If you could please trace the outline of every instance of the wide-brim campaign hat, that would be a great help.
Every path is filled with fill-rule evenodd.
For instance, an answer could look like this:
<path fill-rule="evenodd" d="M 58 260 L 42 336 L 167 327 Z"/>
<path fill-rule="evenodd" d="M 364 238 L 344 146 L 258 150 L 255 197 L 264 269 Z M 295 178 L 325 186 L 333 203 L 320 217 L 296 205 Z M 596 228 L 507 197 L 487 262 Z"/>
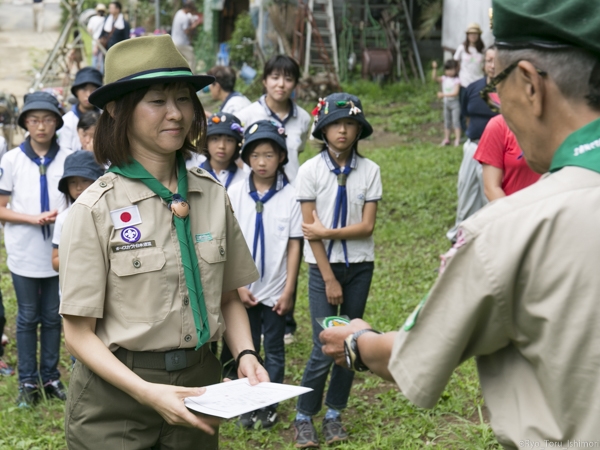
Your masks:
<path fill-rule="evenodd" d="M 96 69 L 92 67 L 84 67 L 77 72 L 75 79 L 71 88 L 71 93 L 76 97 L 76 90 L 81 87 L 87 84 L 92 84 L 98 87 L 103 86 L 103 80 L 102 73 Z"/>
<path fill-rule="evenodd" d="M 483 33 L 481 28 L 479 24 L 474 22 L 473 22 L 467 27 L 466 32 L 467 34 L 472 33 L 476 33 L 481 34 Z"/>
<path fill-rule="evenodd" d="M 71 154 L 65 159 L 63 175 L 59 181 L 58 186 L 59 191 L 65 194 L 68 194 L 68 178 L 70 177 L 77 176 L 94 181 L 104 174 L 104 168 L 97 163 L 92 152 L 83 150 L 79 150 Z"/>
<path fill-rule="evenodd" d="M 207 75 L 194 75 L 185 59 L 177 49 L 169 35 L 134 38 L 119 42 L 108 50 L 105 61 L 105 85 L 93 92 L 89 98 L 90 103 L 102 109 L 110 102 L 138 89 L 153 85 L 179 82 L 190 83 L 197 92 L 214 82 L 215 78 Z"/>
<path fill-rule="evenodd" d="M 52 95 L 46 92 L 38 91 L 24 95 L 24 105 L 20 113 L 18 120 L 18 125 L 25 130 L 27 129 L 25 123 L 27 112 L 37 110 L 49 111 L 55 114 L 57 118 L 56 130 L 60 129 L 63 125 L 63 121 L 61 112 L 59 108 L 60 106 L 58 100 Z"/>
<path fill-rule="evenodd" d="M 320 99 L 318 104 L 314 109 L 312 114 L 315 118 L 314 128 L 312 134 L 316 139 L 323 140 L 323 128 L 337 120 L 344 118 L 350 118 L 356 120 L 362 127 L 361 132 L 358 139 L 363 139 L 371 135 L 373 131 L 372 127 L 366 119 L 362 110 L 362 105 L 358 97 L 347 93 L 336 93 L 328 96 L 324 99 Z"/>
<path fill-rule="evenodd" d="M 493 0 L 492 6 L 493 16 L 493 25 L 492 29 L 496 40 L 496 46 L 500 49 L 509 49 L 535 48 L 543 50 L 549 50 L 573 47 L 577 47 L 587 50 L 600 58 L 600 19 L 598 2 L 587 0 Z"/>
<path fill-rule="evenodd" d="M 282 164 L 286 165 L 289 161 L 286 140 L 287 136 L 285 130 L 281 125 L 269 120 L 260 120 L 245 128 L 244 143 L 241 152 L 241 158 L 246 164 L 250 165 L 249 158 L 249 152 L 255 147 L 251 144 L 260 140 L 269 140 L 278 145 L 285 154 L 284 160 Z"/>
<path fill-rule="evenodd" d="M 207 136 L 216 135 L 226 135 L 235 138 L 238 142 L 242 142 L 244 138 L 244 130 L 239 119 L 234 114 L 222 113 L 216 113 L 208 118 L 207 131 Z"/>

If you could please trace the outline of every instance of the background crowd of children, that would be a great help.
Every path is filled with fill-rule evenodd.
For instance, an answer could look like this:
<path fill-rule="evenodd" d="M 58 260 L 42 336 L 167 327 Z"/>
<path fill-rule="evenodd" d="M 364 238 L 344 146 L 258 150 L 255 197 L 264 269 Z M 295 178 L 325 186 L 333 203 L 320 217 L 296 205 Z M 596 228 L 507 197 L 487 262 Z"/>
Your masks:
<path fill-rule="evenodd" d="M 373 133 L 358 98 L 346 93 L 333 94 L 321 100 L 313 112 L 312 136 L 323 141 L 322 152 L 300 166 L 299 157 L 310 135 L 311 115 L 291 100 L 300 75 L 298 64 L 288 56 L 278 55 L 266 62 L 263 76 L 264 94 L 254 103 L 234 90 L 236 75 L 229 67 L 215 67 L 208 72 L 217 78 L 208 90 L 213 98 L 222 102 L 217 112 L 207 114 L 207 144 L 202 156 L 187 161 L 187 167 L 202 167 L 224 186 L 260 274 L 260 280 L 237 291 L 247 309 L 255 349 L 264 348 L 265 366 L 272 382 L 283 382 L 285 370 L 285 342 L 291 342 L 296 325 L 292 315 L 297 296 L 297 279 L 302 256 L 309 265 L 309 303 L 313 333 L 313 347 L 301 384 L 314 390 L 298 400 L 295 443 L 298 448 L 318 447 L 319 439 L 311 418 L 321 410 L 324 396 L 327 410 L 321 429 L 326 443 L 349 439 L 340 414 L 346 406 L 353 378 L 352 371 L 335 365 L 329 387 L 325 385 L 334 360 L 322 354 L 318 335 L 321 328 L 316 318 L 341 314 L 355 319 L 363 316 L 373 273 L 374 247 L 372 236 L 378 202 L 382 194 L 379 166 L 358 154 L 357 142 Z M 71 92 L 78 102 L 64 115 L 56 99 L 45 91 L 26 95 L 18 124 L 28 133 L 22 145 L 4 154 L 0 162 L 0 220 L 5 223 L 5 245 L 17 300 L 17 369 L 19 380 L 18 406 L 31 407 L 44 397 L 65 400 L 67 392 L 58 369 L 61 336 L 60 297 L 58 284 L 59 248 L 62 227 L 70 206 L 105 170 L 92 156 L 94 131 L 101 112 L 88 102 L 89 95 L 103 83 L 101 73 L 87 66 L 77 73 Z M 259 422 L 266 429 L 277 423 L 277 404 L 240 416 L 239 426 L 252 427 Z M 235 362 L 224 343 L 220 351 L 225 376 L 236 377 Z M 0 374 L 11 375 L 15 371 L 0 359 Z M 0 333 L 6 323 L 0 301 Z M 40 353 L 37 361 L 38 328 Z"/>

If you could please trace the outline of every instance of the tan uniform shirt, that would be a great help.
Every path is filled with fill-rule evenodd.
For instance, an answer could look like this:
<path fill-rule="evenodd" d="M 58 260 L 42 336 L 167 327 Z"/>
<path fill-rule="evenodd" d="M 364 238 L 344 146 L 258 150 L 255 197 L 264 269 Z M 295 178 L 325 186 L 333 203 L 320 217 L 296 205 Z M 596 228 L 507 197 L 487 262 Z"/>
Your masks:
<path fill-rule="evenodd" d="M 60 246 L 60 277 L 62 293 L 61 314 L 98 318 L 95 332 L 112 352 L 121 347 L 134 351 L 164 351 L 177 348 L 192 348 L 196 346 L 197 337 L 180 255 L 180 248 L 171 213 L 164 202 L 140 181 L 132 180 L 109 172 L 100 178 L 84 192 L 73 206 L 64 226 Z M 258 279 L 258 273 L 230 204 L 224 188 L 202 169 L 193 169 L 188 172 L 188 199 L 190 206 L 191 233 L 194 238 L 212 340 L 218 340 L 226 327 L 221 312 L 221 293 L 249 284 Z M 135 226 L 141 235 L 135 245 L 127 245 L 122 236 L 123 229 L 116 229 L 110 212 L 132 206 L 138 210 L 141 222 Z"/>
<path fill-rule="evenodd" d="M 434 407 L 456 366 L 472 356 L 476 356 L 483 393 L 491 414 L 491 425 L 499 441 L 507 448 L 523 448 L 537 441 L 537 448 L 550 448 L 546 440 L 568 446 L 568 441 L 597 441 L 595 447 L 600 447 L 600 255 L 600 174 L 583 168 L 566 167 L 524 190 L 493 203 L 463 223 L 464 239 L 459 239 L 458 249 L 448 262 L 411 330 L 401 329 L 393 349 L 389 369 L 400 388 L 410 401 L 422 407 Z"/>

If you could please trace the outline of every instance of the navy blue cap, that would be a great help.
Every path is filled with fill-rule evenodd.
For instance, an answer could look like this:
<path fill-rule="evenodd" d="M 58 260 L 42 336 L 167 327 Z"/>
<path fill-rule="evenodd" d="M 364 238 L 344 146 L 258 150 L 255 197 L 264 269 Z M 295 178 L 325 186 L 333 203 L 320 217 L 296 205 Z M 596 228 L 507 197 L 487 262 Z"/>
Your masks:
<path fill-rule="evenodd" d="M 103 84 L 103 77 L 101 72 L 94 68 L 90 67 L 85 67 L 77 72 L 75 79 L 71 88 L 71 93 L 76 97 L 76 90 L 86 84 L 93 84 L 100 88 Z"/>
<path fill-rule="evenodd" d="M 207 136 L 216 135 L 226 135 L 235 138 L 238 142 L 242 142 L 244 135 L 244 129 L 241 124 L 241 122 L 237 117 L 232 114 L 226 113 L 216 113 L 208 118 Z"/>
<path fill-rule="evenodd" d="M 63 125 L 62 115 L 59 106 L 58 100 L 52 95 L 46 92 L 39 91 L 24 95 L 24 105 L 20 113 L 18 120 L 18 125 L 24 129 L 27 129 L 25 123 L 26 113 L 35 110 L 40 110 L 53 112 L 57 117 L 57 123 L 56 130 L 60 129 Z"/>
<path fill-rule="evenodd" d="M 315 118 L 315 125 L 312 134 L 316 139 L 323 140 L 323 128 L 335 121 L 344 118 L 351 118 L 359 122 L 362 128 L 359 139 L 363 139 L 371 135 L 373 131 L 372 127 L 366 119 L 363 111 L 361 102 L 356 96 L 346 93 L 335 93 L 328 96 L 324 99 L 320 99 L 318 104 L 315 108 L 312 113 Z"/>
<path fill-rule="evenodd" d="M 77 176 L 94 181 L 96 180 L 105 173 L 104 168 L 97 163 L 92 152 L 83 150 L 79 150 L 71 154 L 65 159 L 63 175 L 58 184 L 59 191 L 68 195 L 68 178 L 70 177 Z"/>
<path fill-rule="evenodd" d="M 244 162 L 249 165 L 249 152 L 252 147 L 250 144 L 260 140 L 269 140 L 278 145 L 285 154 L 285 158 L 282 164 L 287 164 L 288 158 L 286 140 L 287 136 L 285 130 L 281 125 L 269 120 L 260 120 L 247 127 L 244 136 L 244 143 L 241 152 L 241 157 Z"/>

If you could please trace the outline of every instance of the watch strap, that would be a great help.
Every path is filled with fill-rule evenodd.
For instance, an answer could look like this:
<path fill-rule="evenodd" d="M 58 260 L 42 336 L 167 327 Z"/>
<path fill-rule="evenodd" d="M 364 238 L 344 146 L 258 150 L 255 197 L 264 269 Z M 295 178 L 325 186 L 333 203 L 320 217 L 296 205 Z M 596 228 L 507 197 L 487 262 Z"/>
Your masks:
<path fill-rule="evenodd" d="M 363 363 L 358 347 L 357 340 L 362 334 L 369 332 L 373 332 L 377 334 L 381 334 L 381 332 L 369 328 L 361 330 L 353 334 L 348 336 L 344 342 L 344 349 L 346 360 L 346 365 L 348 369 L 357 371 L 362 372 L 370 369 Z"/>

